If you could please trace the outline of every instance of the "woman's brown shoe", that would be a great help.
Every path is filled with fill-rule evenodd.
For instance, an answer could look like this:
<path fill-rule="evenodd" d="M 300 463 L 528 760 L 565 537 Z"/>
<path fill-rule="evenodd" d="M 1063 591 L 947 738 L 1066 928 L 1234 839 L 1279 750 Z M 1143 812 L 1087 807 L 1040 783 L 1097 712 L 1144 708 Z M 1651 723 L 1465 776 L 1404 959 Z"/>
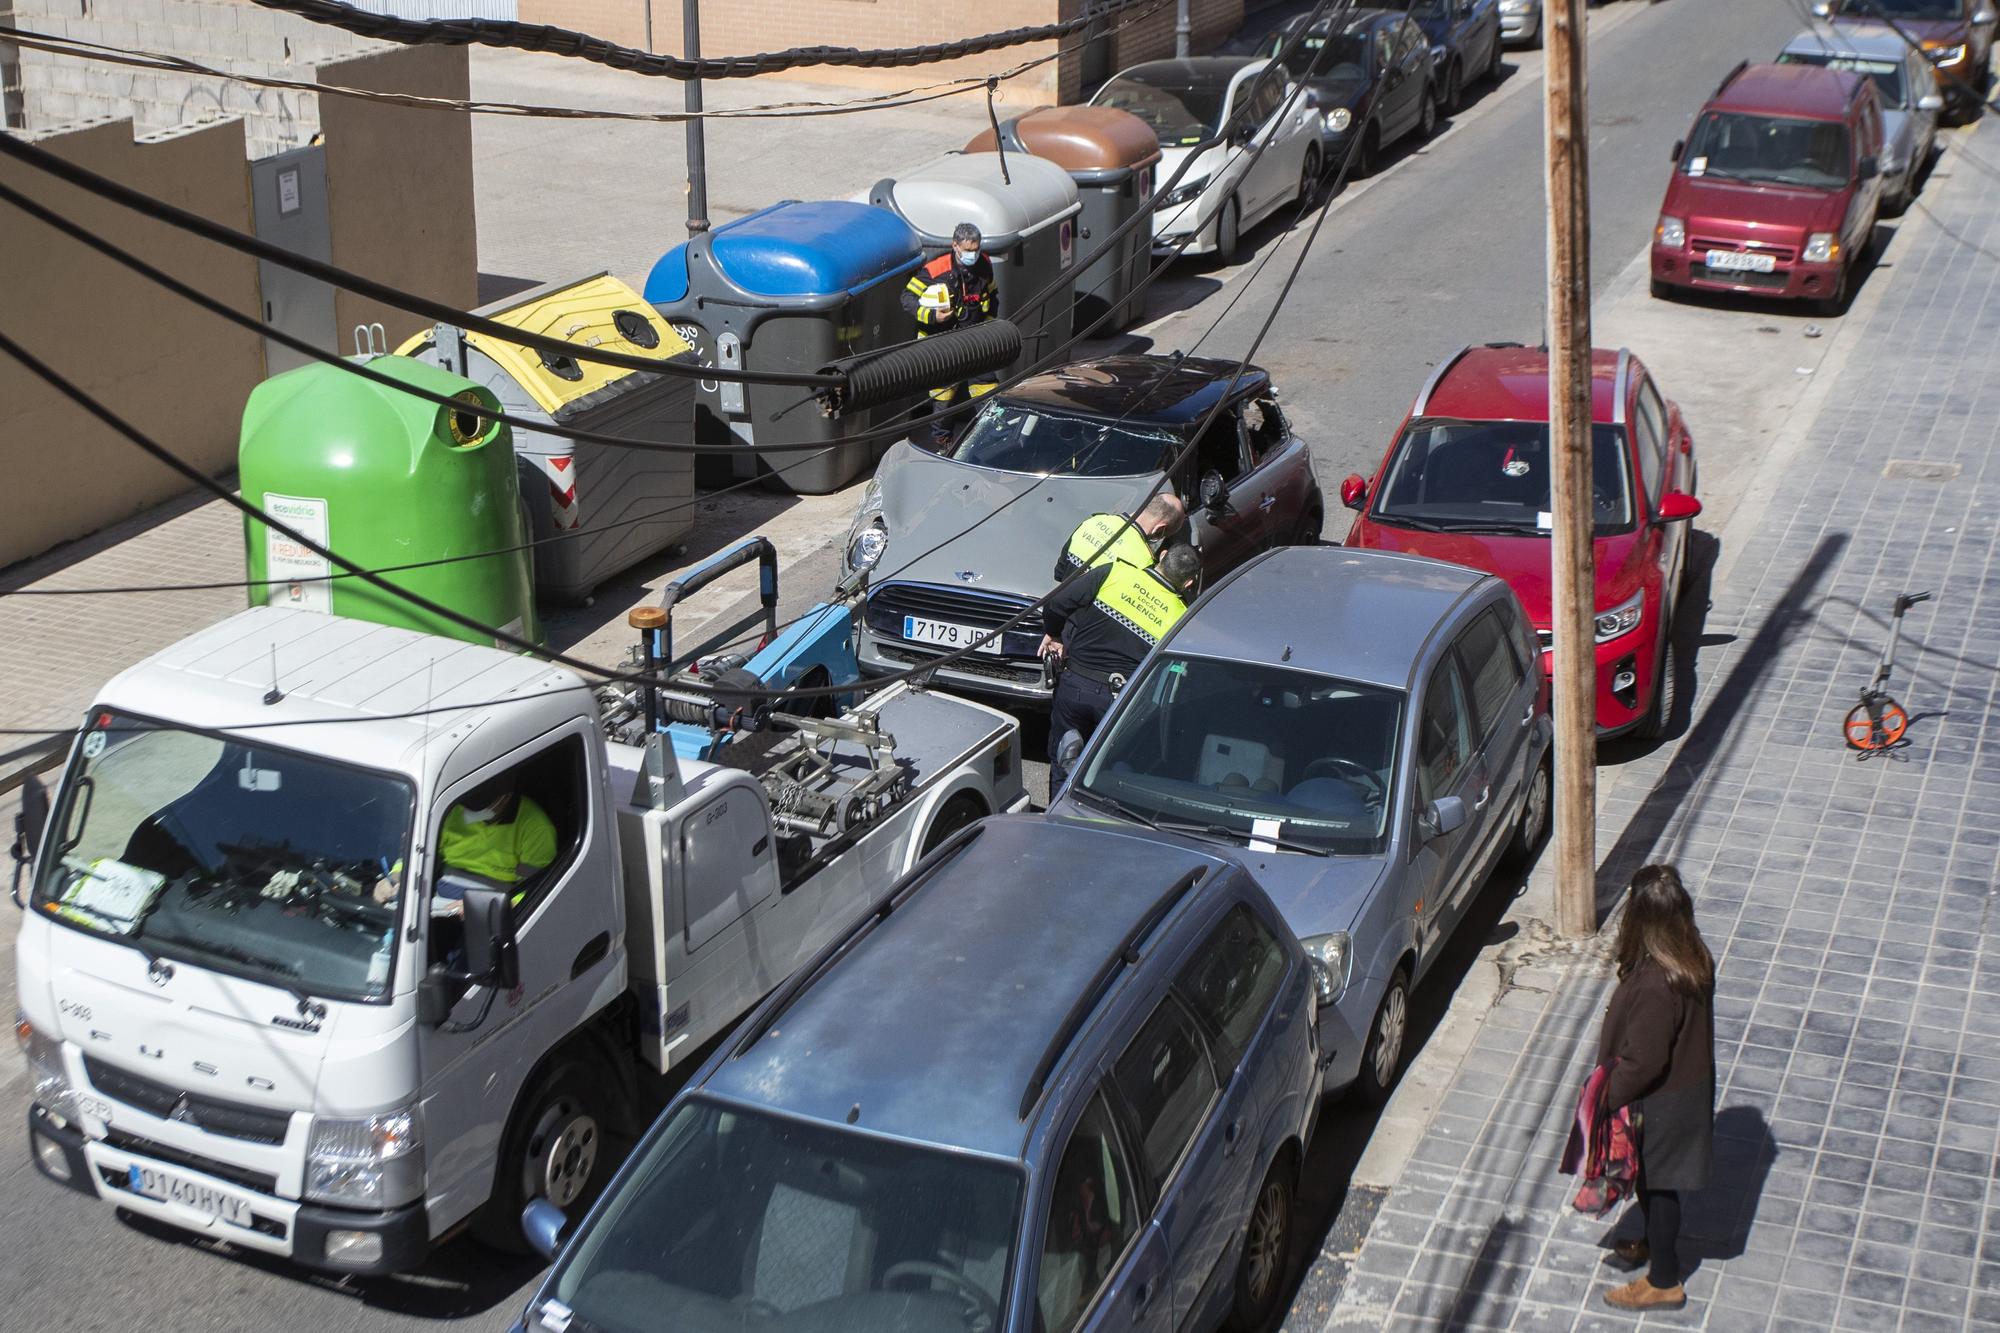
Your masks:
<path fill-rule="evenodd" d="M 1685 1289 L 1680 1285 L 1664 1288 L 1654 1286 L 1647 1277 L 1643 1276 L 1622 1286 L 1608 1290 L 1603 1297 L 1608 1304 L 1619 1309 L 1643 1311 L 1650 1309 L 1680 1309 L 1686 1304 Z"/>
<path fill-rule="evenodd" d="M 1618 1242 L 1611 1247 L 1610 1258 L 1620 1266 L 1629 1270 L 1646 1265 L 1650 1258 L 1650 1251 L 1647 1242 L 1643 1240 L 1630 1240 Z"/>

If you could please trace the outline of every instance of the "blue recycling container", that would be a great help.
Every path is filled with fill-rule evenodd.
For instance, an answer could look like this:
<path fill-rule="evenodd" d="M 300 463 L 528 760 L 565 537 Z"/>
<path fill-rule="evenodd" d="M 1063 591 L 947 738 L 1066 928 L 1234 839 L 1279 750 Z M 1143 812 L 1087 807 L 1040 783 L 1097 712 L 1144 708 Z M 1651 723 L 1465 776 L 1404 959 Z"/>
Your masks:
<path fill-rule="evenodd" d="M 906 342 L 913 334 L 900 303 L 901 291 L 924 257 L 920 237 L 902 217 L 867 204 L 838 201 L 785 201 L 703 233 L 665 253 L 650 272 L 642 295 L 696 350 L 702 365 L 767 371 L 814 372 L 836 360 Z M 741 446 L 731 468 L 736 476 L 769 475 L 775 485 L 804 495 L 837 491 L 873 463 L 890 441 L 831 446 L 825 453 L 769 452 L 769 446 L 829 441 L 903 420 L 916 397 L 885 403 L 835 420 L 823 416 L 807 388 L 703 380 L 695 397 L 695 437 L 702 443 Z"/>

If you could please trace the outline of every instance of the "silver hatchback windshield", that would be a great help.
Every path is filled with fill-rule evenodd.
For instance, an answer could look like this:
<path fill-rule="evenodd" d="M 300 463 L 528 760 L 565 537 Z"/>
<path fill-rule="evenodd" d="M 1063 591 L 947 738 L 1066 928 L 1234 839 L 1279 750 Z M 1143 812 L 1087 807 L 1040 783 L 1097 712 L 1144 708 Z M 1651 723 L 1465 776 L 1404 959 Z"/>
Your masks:
<path fill-rule="evenodd" d="M 1074 791 L 1159 828 L 1337 855 L 1378 854 L 1386 842 L 1404 695 L 1396 691 L 1273 666 L 1208 658 L 1160 658 L 1127 689 L 1104 743 L 1095 750 Z"/>
<path fill-rule="evenodd" d="M 830 1125 L 794 1120 L 696 1099 L 684 1102 L 652 1136 L 560 1267 L 548 1291 L 593 1333 L 733 1333 L 765 1327 L 799 1333 L 895 1328 L 920 1333 L 982 1333 L 1003 1327 L 1007 1282 L 1020 1215 L 1021 1174 L 1005 1165 Z"/>
<path fill-rule="evenodd" d="M 139 949 L 314 996 L 352 1000 L 378 999 L 388 992 L 412 805 L 411 789 L 402 779 L 333 763 L 307 754 L 169 726 L 101 710 L 90 715 L 45 848 L 34 896 L 35 910 L 80 930 Z"/>

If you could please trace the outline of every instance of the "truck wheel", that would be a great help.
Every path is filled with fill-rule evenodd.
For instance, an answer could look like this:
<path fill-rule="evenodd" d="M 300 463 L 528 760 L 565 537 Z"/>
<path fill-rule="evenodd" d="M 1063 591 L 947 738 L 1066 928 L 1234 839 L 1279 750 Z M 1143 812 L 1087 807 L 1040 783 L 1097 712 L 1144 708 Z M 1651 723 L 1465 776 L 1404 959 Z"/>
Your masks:
<path fill-rule="evenodd" d="M 610 1176 L 614 1165 L 608 1137 L 612 1127 L 611 1112 L 585 1064 L 573 1058 L 557 1061 L 517 1104 L 502 1145 L 492 1195 L 474 1224 L 474 1233 L 486 1245 L 514 1255 L 529 1252 L 521 1227 L 521 1213 L 529 1202 L 542 1197 L 565 1211 L 573 1221 L 580 1219 Z"/>
<path fill-rule="evenodd" d="M 935 817 L 923 840 L 920 855 L 928 855 L 955 833 L 984 817 L 988 813 L 984 801 L 974 794 L 968 792 L 959 794 L 949 799 Z"/>

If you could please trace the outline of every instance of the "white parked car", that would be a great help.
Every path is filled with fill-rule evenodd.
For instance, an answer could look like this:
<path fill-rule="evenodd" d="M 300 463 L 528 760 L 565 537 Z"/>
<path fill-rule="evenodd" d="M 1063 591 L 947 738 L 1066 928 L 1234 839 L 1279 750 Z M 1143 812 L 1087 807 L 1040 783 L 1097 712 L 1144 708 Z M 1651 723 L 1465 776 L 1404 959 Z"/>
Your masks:
<path fill-rule="evenodd" d="M 1271 62 L 1249 57 L 1206 57 L 1148 62 L 1125 70 L 1101 87 L 1091 104 L 1122 109 L 1143 119 L 1157 134 L 1163 153 L 1155 177 L 1163 186 L 1191 153 L 1196 158 L 1154 213 L 1154 251 L 1169 254 L 1191 233 L 1195 236 L 1180 253 L 1212 255 L 1224 265 L 1234 260 L 1242 233 L 1277 209 L 1311 195 L 1318 189 L 1322 170 L 1318 120 L 1310 94 L 1277 69 L 1260 79 Z"/>

